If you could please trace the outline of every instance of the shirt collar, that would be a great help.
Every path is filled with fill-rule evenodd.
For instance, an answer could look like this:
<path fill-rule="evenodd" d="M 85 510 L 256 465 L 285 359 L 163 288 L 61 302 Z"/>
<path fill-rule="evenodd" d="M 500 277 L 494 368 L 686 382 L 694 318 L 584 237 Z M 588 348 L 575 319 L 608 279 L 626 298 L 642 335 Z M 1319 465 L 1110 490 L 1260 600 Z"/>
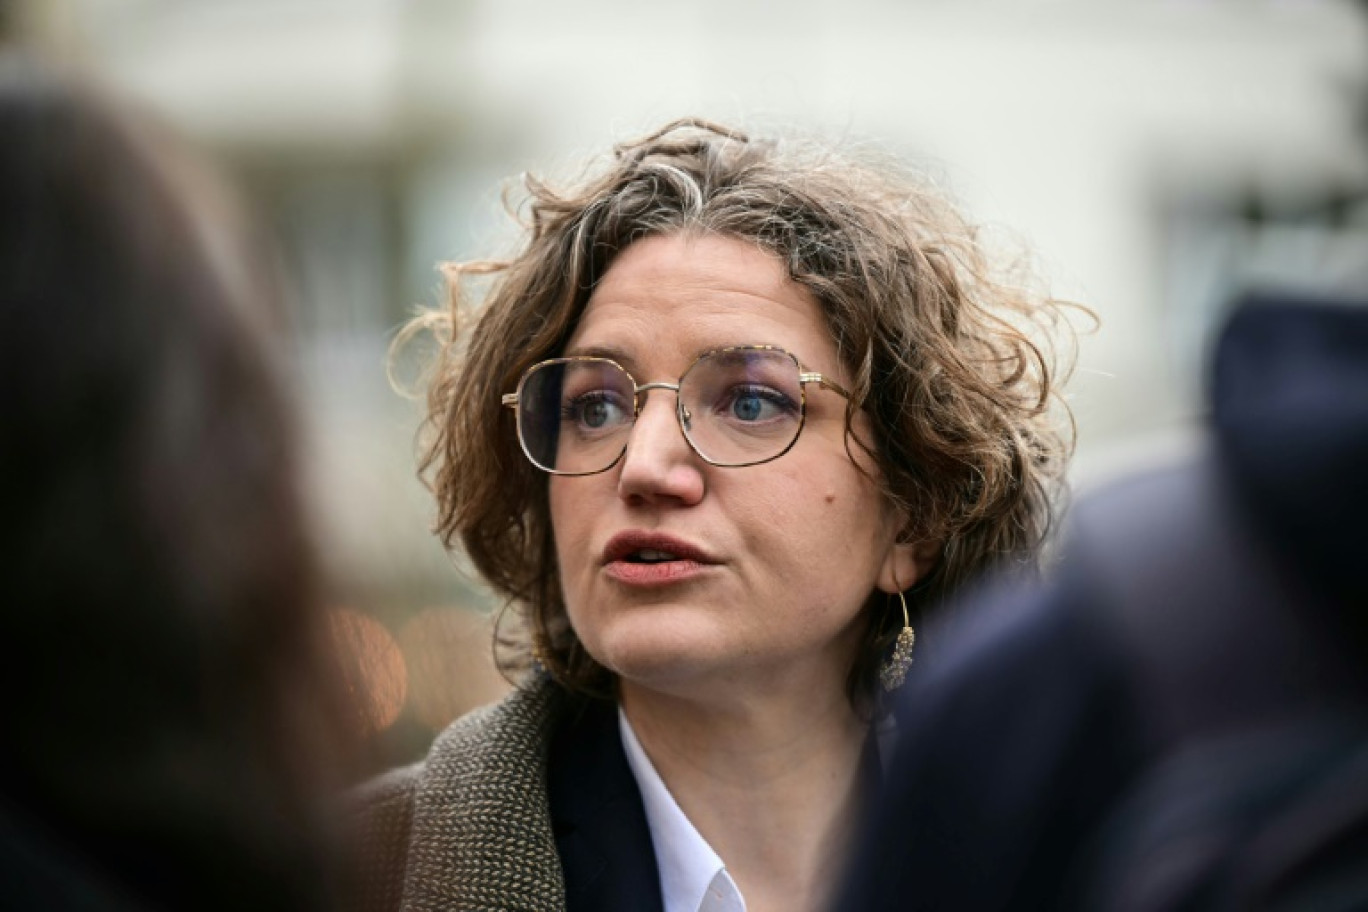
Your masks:
<path fill-rule="evenodd" d="M 621 736 L 627 760 L 640 791 L 655 851 L 665 912 L 745 912 L 744 900 L 720 858 L 688 819 L 671 794 L 641 746 L 620 705 L 618 713 Z"/>

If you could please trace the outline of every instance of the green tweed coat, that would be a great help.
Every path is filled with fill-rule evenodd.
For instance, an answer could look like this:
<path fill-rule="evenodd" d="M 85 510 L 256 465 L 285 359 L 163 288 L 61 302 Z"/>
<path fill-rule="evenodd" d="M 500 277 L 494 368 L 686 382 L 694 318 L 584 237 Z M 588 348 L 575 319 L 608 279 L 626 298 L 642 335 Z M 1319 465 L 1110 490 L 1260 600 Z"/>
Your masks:
<path fill-rule="evenodd" d="M 527 910 L 531 912 L 565 912 L 564 879 L 552 830 L 546 780 L 547 753 L 555 726 L 568 701 L 563 691 L 542 676 L 495 704 L 475 711 L 452 724 L 436 739 L 425 761 L 390 772 L 360 788 L 350 808 L 357 869 L 342 908 L 359 912 L 435 912 L 439 910 Z"/>

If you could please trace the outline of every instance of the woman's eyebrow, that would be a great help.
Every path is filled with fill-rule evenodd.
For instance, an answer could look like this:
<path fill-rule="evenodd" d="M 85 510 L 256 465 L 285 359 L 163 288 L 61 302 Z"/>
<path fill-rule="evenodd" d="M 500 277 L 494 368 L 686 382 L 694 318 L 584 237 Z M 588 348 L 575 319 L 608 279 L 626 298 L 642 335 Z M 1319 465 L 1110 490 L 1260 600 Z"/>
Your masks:
<path fill-rule="evenodd" d="M 590 357 L 605 358 L 613 361 L 630 372 L 637 366 L 634 357 L 625 350 L 611 346 L 577 346 L 569 347 L 564 353 L 564 357 Z"/>
<path fill-rule="evenodd" d="M 639 364 L 627 350 L 610 345 L 576 345 L 566 349 L 562 357 L 589 357 L 604 358 L 614 361 L 636 377 Z M 732 346 L 705 346 L 692 354 L 691 361 L 707 354 L 717 352 Z M 792 353 L 799 363 L 803 370 L 813 370 L 809 363 L 796 353 Z M 744 343 L 742 347 L 772 347 L 761 343 Z"/>

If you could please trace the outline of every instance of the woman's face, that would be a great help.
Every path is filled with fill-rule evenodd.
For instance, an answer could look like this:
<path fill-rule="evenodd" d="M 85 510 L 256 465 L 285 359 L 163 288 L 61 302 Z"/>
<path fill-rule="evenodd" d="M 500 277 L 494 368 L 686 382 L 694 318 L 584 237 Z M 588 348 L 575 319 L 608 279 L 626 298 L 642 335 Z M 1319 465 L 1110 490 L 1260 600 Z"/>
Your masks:
<path fill-rule="evenodd" d="M 909 585 L 916 576 L 909 547 L 895 545 L 898 522 L 873 482 L 846 454 L 843 397 L 809 382 L 805 425 L 793 448 L 773 462 L 743 467 L 715 467 L 703 461 L 685 441 L 676 418 L 676 394 L 668 389 L 649 391 L 620 463 L 601 475 L 550 478 L 550 506 L 564 597 L 571 623 L 590 655 L 626 681 L 679 695 L 751 681 L 844 682 L 859 634 L 858 615 L 873 589 Z M 807 290 L 788 279 L 779 259 L 744 241 L 718 236 L 673 236 L 642 239 L 621 253 L 594 291 L 564 354 L 610 355 L 640 383 L 676 382 L 701 353 L 733 345 L 774 345 L 793 353 L 805 370 L 819 372 L 845 387 L 848 382 L 817 303 Z M 859 415 L 854 431 L 869 439 Z"/>

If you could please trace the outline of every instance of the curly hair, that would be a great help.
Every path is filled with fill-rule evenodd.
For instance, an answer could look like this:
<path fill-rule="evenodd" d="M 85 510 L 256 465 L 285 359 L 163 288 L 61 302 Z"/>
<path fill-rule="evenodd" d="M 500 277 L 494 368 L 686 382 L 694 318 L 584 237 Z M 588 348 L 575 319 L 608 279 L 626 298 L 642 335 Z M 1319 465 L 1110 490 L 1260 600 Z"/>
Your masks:
<path fill-rule="evenodd" d="M 497 660 L 510 677 L 534 658 L 570 689 L 603 693 L 613 677 L 584 650 L 567 621 L 555 559 L 546 476 L 522 457 L 512 415 L 500 402 L 529 366 L 560 353 L 598 283 L 622 250 L 643 237 L 684 233 L 711 234 L 747 240 L 780 257 L 790 278 L 815 296 L 851 380 L 846 441 L 869 452 L 883 492 L 908 520 L 901 541 L 938 543 L 940 559 L 906 595 L 918 620 L 972 577 L 994 566 L 1033 571 L 1052 523 L 1073 438 L 1073 424 L 1057 390 L 1060 375 L 1051 340 L 1069 334 L 1066 307 L 992 264 L 981 235 L 938 191 L 887 162 L 845 156 L 811 141 L 754 140 L 741 131 L 689 118 L 616 148 L 604 167 L 564 192 L 526 176 L 525 243 L 512 259 L 446 264 L 447 306 L 417 316 L 396 342 L 428 329 L 442 341 L 431 375 L 420 471 L 439 501 L 435 530 L 449 549 L 459 547 L 525 624 L 511 636 L 502 628 Z M 852 700 L 873 696 L 876 671 L 901 626 L 900 608 L 875 594 L 866 605 L 867 629 L 849 679 Z M 490 279 L 482 307 L 468 308 L 468 289 L 475 276 Z M 866 444 L 849 431 L 856 411 L 867 414 L 874 438 Z"/>

